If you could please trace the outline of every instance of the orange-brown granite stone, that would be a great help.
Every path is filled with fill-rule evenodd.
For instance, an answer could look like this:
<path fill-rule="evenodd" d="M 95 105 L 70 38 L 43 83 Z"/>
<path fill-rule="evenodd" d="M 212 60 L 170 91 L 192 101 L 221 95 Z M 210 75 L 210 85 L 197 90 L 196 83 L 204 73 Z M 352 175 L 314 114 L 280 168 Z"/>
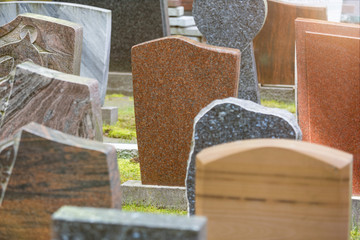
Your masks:
<path fill-rule="evenodd" d="M 185 37 L 166 37 L 134 46 L 132 50 L 133 83 L 138 146 L 141 170 L 142 184 L 184 186 L 188 158 L 190 150 L 193 127 L 193 120 L 200 110 L 214 100 L 229 97 L 237 97 L 238 83 L 240 71 L 240 50 L 218 47 L 198 43 Z"/>
<path fill-rule="evenodd" d="M 341 23 L 335 23 L 305 19 L 296 19 L 296 34 L 298 73 L 298 105 L 299 123 L 302 130 L 304 140 L 329 146 L 354 154 L 353 179 L 353 194 L 360 194 L 360 25 Z"/>
<path fill-rule="evenodd" d="M 44 240 L 50 239 L 51 214 L 64 205 L 115 208 L 121 209 L 120 179 L 117 164 L 116 151 L 112 146 L 68 135 L 45 127 L 35 123 L 31 123 L 22 129 L 12 142 L 5 142 L 5 151 L 1 150 L 4 143 L 0 143 L 0 166 L 14 166 L 5 175 L 0 171 L 0 179 L 6 181 L 7 189 L 1 181 L 0 203 L 3 198 L 0 208 L 0 239 L 33 240 Z"/>
<path fill-rule="evenodd" d="M 295 19 L 298 17 L 327 20 L 326 6 L 320 7 L 313 7 L 288 3 L 276 0 L 268 0 L 268 13 L 265 24 L 260 32 L 254 39 L 254 50 L 256 61 L 258 80 L 260 84 L 272 84 L 295 85 L 295 72 L 294 68 L 295 62 Z"/>

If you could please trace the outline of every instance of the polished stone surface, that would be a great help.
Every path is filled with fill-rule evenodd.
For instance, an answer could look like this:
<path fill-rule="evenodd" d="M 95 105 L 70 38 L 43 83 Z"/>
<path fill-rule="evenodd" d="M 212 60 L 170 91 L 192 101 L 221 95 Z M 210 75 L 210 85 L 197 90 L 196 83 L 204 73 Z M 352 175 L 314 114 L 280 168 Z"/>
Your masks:
<path fill-rule="evenodd" d="M 3 110 L 1 115 L 0 130 L 0 140 L 7 138 L 13 135 L 23 126 L 33 121 L 66 133 L 80 137 L 102 141 L 102 125 L 100 103 L 98 84 L 96 80 L 85 78 L 48 69 L 29 62 L 27 62 L 17 65 L 13 78 L 3 80 L 0 84 L 0 106 Z"/>
<path fill-rule="evenodd" d="M 306 18 L 327 20 L 326 6 L 313 7 L 299 3 L 297 4 L 289 4 L 275 0 L 268 0 L 268 15 L 264 26 L 259 33 L 254 39 L 254 50 L 256 62 L 258 80 L 261 84 L 284 85 L 295 85 L 295 19 L 299 17 Z"/>
<path fill-rule="evenodd" d="M 325 21 L 305 19 L 297 19 L 295 23 L 296 27 L 298 78 L 297 89 L 299 123 L 303 132 L 305 141 L 321 144 L 342 150 L 354 154 L 353 175 L 353 195 L 360 195 L 360 98 L 360 25 L 356 24 L 334 23 Z"/>
<path fill-rule="evenodd" d="M 64 205 L 116 208 L 121 209 L 120 177 L 117 163 L 116 150 L 112 146 L 68 135 L 35 123 L 29 123 L 13 138 L 16 157 L 16 162 L 11 174 L 0 211 L 0 239 L 12 239 L 45 240 L 50 239 L 50 232 L 51 214 Z"/>
<path fill-rule="evenodd" d="M 12 22 L 5 22 L 0 28 L 0 81 L 4 77 L 8 76 L 15 69 L 16 65 L 25 61 L 30 60 L 36 64 L 52 69 L 66 73 L 79 75 L 80 71 L 81 52 L 82 44 L 83 29 L 80 25 L 67 21 L 35 14 L 25 13 L 13 18 L 7 19 Z M 3 19 L 2 15 L 4 11 L 1 11 L 0 19 Z"/>
<path fill-rule="evenodd" d="M 211 146 L 230 142 L 240 140 L 262 138 L 281 138 L 301 140 L 302 134 L 294 115 L 285 110 L 273 108 L 268 108 L 246 100 L 231 98 L 221 100 L 215 100 L 199 112 L 194 121 L 193 142 L 188 162 L 188 166 L 186 180 L 187 195 L 189 208 L 188 211 L 191 215 L 195 214 L 195 186 L 196 172 L 195 157 L 200 151 Z"/>
<path fill-rule="evenodd" d="M 352 155 L 326 146 L 299 141 L 280 139 L 252 139 L 223 144 L 207 148 L 200 152 L 196 158 L 197 169 L 196 188 L 196 215 L 208 217 L 208 240 L 217 240 L 221 239 L 232 240 L 246 239 L 251 240 L 279 239 L 296 240 L 344 240 L 350 237 Z"/>
<path fill-rule="evenodd" d="M 234 49 L 222 48 L 196 42 L 185 37 L 168 37 L 148 42 L 135 46 L 132 51 L 134 101 L 141 173 L 142 184 L 173 186 L 184 186 L 185 180 L 187 160 L 191 144 L 193 120 L 200 110 L 214 100 L 229 97 L 236 97 L 240 67 L 240 50 Z"/>
<path fill-rule="evenodd" d="M 162 37 L 170 35 L 168 13 L 167 0 L 84 0 L 55 0 L 62 2 L 71 2 L 99 7 L 112 10 L 112 27 L 111 46 L 110 67 L 110 71 L 115 72 L 131 72 L 131 49 L 134 45 Z"/>
<path fill-rule="evenodd" d="M 97 8 L 78 4 L 47 2 L 8 2 L 4 3 L 0 3 L 0 26 L 16 18 L 17 15 L 24 13 L 34 13 L 66 20 L 77 23 L 83 27 L 83 37 L 80 76 L 96 79 L 99 83 L 99 87 L 102 101 L 103 104 L 106 92 L 108 77 L 110 53 L 111 29 L 111 11 L 106 9 Z"/>
<path fill-rule="evenodd" d="M 92 239 L 127 240 L 131 239 L 146 240 L 206 240 L 206 218 L 202 217 L 191 217 L 153 214 L 124 212 L 113 209 L 90 208 L 66 206 L 54 213 L 52 217 L 52 240 L 75 239 Z"/>
<path fill-rule="evenodd" d="M 251 0 L 244 1 L 232 0 L 228 1 L 208 0 L 195 0 L 193 7 L 193 14 L 197 26 L 206 39 L 209 44 L 223 47 L 238 48 L 241 52 L 241 71 L 239 82 L 239 90 L 238 97 L 241 99 L 250 100 L 260 104 L 260 98 L 258 88 L 258 83 L 253 48 L 252 41 L 262 27 L 265 21 L 267 12 L 267 4 L 266 0 Z"/>

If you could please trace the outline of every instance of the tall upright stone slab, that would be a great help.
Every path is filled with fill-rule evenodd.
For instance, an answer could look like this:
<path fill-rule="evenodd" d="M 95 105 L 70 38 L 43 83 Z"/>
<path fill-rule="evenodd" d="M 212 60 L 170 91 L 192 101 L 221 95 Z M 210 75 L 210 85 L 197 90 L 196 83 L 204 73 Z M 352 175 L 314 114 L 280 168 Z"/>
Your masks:
<path fill-rule="evenodd" d="M 193 7 L 193 13 L 197 27 L 204 36 L 209 44 L 225 47 L 236 48 L 240 50 L 242 55 L 238 97 L 242 99 L 250 100 L 260 104 L 260 98 L 258 88 L 258 83 L 252 41 L 262 27 L 265 21 L 267 13 L 267 4 L 266 0 L 242 0 L 244 1 L 234 0 L 227 1 L 221 0 L 194 0 Z"/>
<path fill-rule="evenodd" d="M 294 115 L 285 110 L 273 108 L 268 108 L 257 104 L 247 100 L 232 98 L 214 101 L 199 112 L 194 121 L 193 137 L 191 150 L 188 162 L 188 166 L 186 180 L 186 184 L 188 204 L 188 213 L 191 215 L 195 214 L 195 190 L 196 168 L 195 159 L 197 154 L 204 149 L 216 145 L 241 140 L 263 138 L 280 138 L 301 140 L 302 134 Z"/>
<path fill-rule="evenodd" d="M 54 17 L 72 22 L 77 23 L 83 27 L 82 49 L 81 58 L 80 76 L 96 79 L 99 83 L 100 96 L 103 104 L 106 92 L 108 77 L 110 53 L 111 29 L 111 11 L 106 9 L 97 8 L 89 6 L 77 4 L 50 2 L 18 2 L 8 2 L 0 3 L 0 25 L 3 25 L 16 18 L 17 15 L 25 13 L 32 13 L 39 14 L 51 17 Z"/>
<path fill-rule="evenodd" d="M 80 72 L 80 66 L 82 43 L 82 28 L 80 25 L 67 21 L 35 14 L 21 14 L 9 23 L 0 27 L 0 81 L 4 77 L 8 76 L 11 71 L 14 70 L 15 66 L 23 61 L 30 60 L 36 64 L 45 67 L 66 73 L 78 75 Z"/>
<path fill-rule="evenodd" d="M 75 239 L 92 239 L 125 240 L 131 239 L 150 240 L 206 240 L 206 218 L 202 217 L 192 217 L 152 214 L 123 212 L 118 210 L 110 209 L 84 208 L 65 206 L 54 213 L 52 217 L 52 240 Z"/>
<path fill-rule="evenodd" d="M 13 78 L 6 79 L 0 83 L 0 107 L 2 110 L 0 113 L 0 140 L 10 137 L 16 133 L 21 127 L 33 121 L 66 133 L 80 137 L 102 141 L 102 123 L 98 85 L 97 81 L 48 69 L 29 62 L 26 62 L 21 64 L 17 65 Z"/>
<path fill-rule="evenodd" d="M 298 3 L 286 3 L 276 0 L 268 0 L 268 14 L 264 26 L 259 33 L 254 39 L 254 50 L 256 62 L 257 72 L 259 83 L 264 84 L 295 85 L 295 19 L 299 17 L 315 19 L 327 20 L 326 6 L 311 6 Z"/>
<path fill-rule="evenodd" d="M 142 183 L 154 185 L 184 186 L 188 154 L 190 150 L 193 119 L 200 110 L 214 100 L 237 95 L 240 57 L 240 52 L 236 49 L 229 49 L 202 44 L 184 37 L 168 37 L 136 45 L 132 50 L 134 97 L 136 123 Z"/>
<path fill-rule="evenodd" d="M 306 19 L 296 19 L 296 33 L 298 76 L 298 109 L 299 123 L 303 132 L 305 141 L 326 145 L 335 148 L 354 154 L 353 179 L 353 194 L 360 195 L 360 93 L 360 25 L 354 24 L 336 23 Z"/>
<path fill-rule="evenodd" d="M 110 72 L 131 72 L 131 49 L 134 45 L 170 35 L 167 4 L 167 0 L 104 0 L 100 1 L 96 0 L 55 0 L 62 2 L 73 2 L 112 10 L 112 26 L 111 49 Z"/>
<path fill-rule="evenodd" d="M 0 143 L 0 147 L 14 147 L 17 151 L 11 151 L 10 157 L 15 153 L 16 157 L 15 165 L 12 169 L 12 173 L 8 174 L 8 182 L 7 187 L 0 210 L 0 235 L 2 239 L 31 239 L 41 240 L 50 239 L 50 232 L 51 214 L 64 205 L 116 208 L 121 209 L 120 179 L 117 164 L 116 151 L 112 146 L 64 134 L 35 123 L 31 123 L 25 127 L 14 138 L 14 145 L 10 146 Z M 0 156 L 2 160 L 7 155 L 2 152 Z"/>
<path fill-rule="evenodd" d="M 330 240 L 349 239 L 350 215 L 352 155 L 329 147 L 298 141 L 288 140 L 261 139 L 232 142 L 205 149 L 197 155 L 196 193 L 197 199 L 196 204 L 197 214 L 208 218 L 208 240 L 223 239 L 246 239 L 250 240 L 265 239 L 283 239 L 296 240 L 309 239 Z"/>

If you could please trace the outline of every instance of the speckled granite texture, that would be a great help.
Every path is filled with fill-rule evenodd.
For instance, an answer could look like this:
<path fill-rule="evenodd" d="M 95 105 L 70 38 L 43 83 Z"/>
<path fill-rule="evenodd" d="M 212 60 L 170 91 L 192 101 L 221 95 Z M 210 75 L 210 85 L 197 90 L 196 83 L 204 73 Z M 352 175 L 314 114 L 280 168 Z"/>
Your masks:
<path fill-rule="evenodd" d="M 0 140 L 7 138 L 15 134 L 18 129 L 27 124 L 34 121 L 63 132 L 80 137 L 102 141 L 102 123 L 98 85 L 97 81 L 48 69 L 29 62 L 26 62 L 21 64 L 17 65 L 13 80 L 7 78 L 0 83 L 0 106 L 3 111 L 1 112 L 0 127 Z"/>
<path fill-rule="evenodd" d="M 257 104 L 247 100 L 232 98 L 214 101 L 199 112 L 194 121 L 193 142 L 188 162 L 188 166 L 186 179 L 186 183 L 188 203 L 188 213 L 191 215 L 195 214 L 195 179 L 196 175 L 195 156 L 203 149 L 212 146 L 239 140 L 263 138 L 277 138 L 296 139 L 301 140 L 302 134 L 294 115 L 282 109 L 268 108 Z"/>
<path fill-rule="evenodd" d="M 360 75 L 360 25 L 355 24 L 335 23 L 325 21 L 304 19 L 297 19 L 295 23 L 296 27 L 298 78 L 298 109 L 299 123 L 304 134 L 304 140 L 311 142 L 325 145 L 354 154 L 353 175 L 353 195 L 360 195 Z"/>
<path fill-rule="evenodd" d="M 72 22 L 77 23 L 83 27 L 82 51 L 80 75 L 84 77 L 87 77 L 95 79 L 99 82 L 99 86 L 102 102 L 102 104 L 105 98 L 108 76 L 110 53 L 111 27 L 111 10 L 103 9 L 76 4 L 48 2 L 7 2 L 5 3 L 0 3 L 0 25 L 3 25 L 16 18 L 17 15 L 24 13 L 34 13 L 66 20 Z"/>
<path fill-rule="evenodd" d="M 184 37 L 168 37 L 136 45 L 132 50 L 134 99 L 137 132 L 142 184 L 177 186 L 185 186 L 185 180 L 187 160 L 190 151 L 193 120 L 200 110 L 214 100 L 229 97 L 236 97 L 238 85 L 240 54 L 239 50 L 217 47 L 199 43 Z"/>
<path fill-rule="evenodd" d="M 123 212 L 118 210 L 111 209 L 89 208 L 84 208 L 65 206 L 54 213 L 52 217 L 52 240 L 77 239 L 97 239 L 120 240 L 128 240 L 132 239 L 143 240 L 206 240 L 206 218 L 202 217 L 192 217 L 152 214 Z"/>
<path fill-rule="evenodd" d="M 0 207 L 1 207 L 3 199 L 4 199 L 6 190 L 15 163 L 17 150 L 17 145 L 18 145 L 13 139 L 9 139 L 9 140 L 1 142 L 0 143 L 0 167 L 1 165 L 0 172 Z"/>
<path fill-rule="evenodd" d="M 170 35 L 167 4 L 167 0 L 86 0 L 55 0 L 62 2 L 71 2 L 94 6 L 112 10 L 112 27 L 111 46 L 110 67 L 110 71 L 115 72 L 131 72 L 131 49 L 134 45 L 155 39 Z"/>
<path fill-rule="evenodd" d="M 115 148 L 109 145 L 68 135 L 35 123 L 29 123 L 13 138 L 16 158 L 16 162 L 11 175 L 0 212 L 0 239 L 13 239 L 46 240 L 50 239 L 51 214 L 64 205 L 116 208 L 121 209 L 121 197 L 120 180 Z"/>
<path fill-rule="evenodd" d="M 241 75 L 239 81 L 239 89 L 238 98 L 249 100 L 260 104 L 260 97 L 258 89 L 258 83 L 252 41 L 262 27 L 265 21 L 267 12 L 267 4 L 266 0 L 227 0 L 194 0 L 193 7 L 193 14 L 196 24 L 200 31 L 205 37 L 208 43 L 213 45 L 240 49 L 242 54 L 241 61 Z"/>

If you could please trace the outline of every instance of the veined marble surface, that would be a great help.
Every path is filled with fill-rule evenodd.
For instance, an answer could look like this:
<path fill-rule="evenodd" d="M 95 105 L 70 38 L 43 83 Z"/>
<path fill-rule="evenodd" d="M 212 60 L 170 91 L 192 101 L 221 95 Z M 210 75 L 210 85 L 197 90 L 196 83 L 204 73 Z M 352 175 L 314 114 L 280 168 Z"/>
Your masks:
<path fill-rule="evenodd" d="M 82 55 L 80 76 L 87 77 L 95 79 L 99 82 L 99 86 L 102 104 L 103 104 L 106 92 L 108 77 L 110 53 L 111 33 L 111 11 L 106 9 L 98 8 L 84 5 L 68 3 L 51 2 L 29 1 L 17 2 L 8 2 L 0 3 L 0 26 L 6 24 L 16 18 L 17 15 L 24 13 L 34 13 L 62 19 L 77 23 L 83 26 L 83 36 Z"/>

